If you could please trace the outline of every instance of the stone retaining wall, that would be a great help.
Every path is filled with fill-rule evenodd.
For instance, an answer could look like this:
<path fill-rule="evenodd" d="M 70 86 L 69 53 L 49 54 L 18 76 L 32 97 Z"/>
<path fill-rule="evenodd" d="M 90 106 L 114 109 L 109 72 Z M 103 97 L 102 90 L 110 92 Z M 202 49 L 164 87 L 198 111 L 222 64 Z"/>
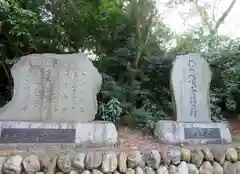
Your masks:
<path fill-rule="evenodd" d="M 238 148 L 226 147 L 228 148 L 214 148 L 211 150 L 207 148 L 201 149 L 197 148 L 192 150 L 186 148 L 176 149 L 170 149 L 167 151 L 163 151 L 151 150 L 142 152 L 134 150 L 127 152 L 117 152 L 111 151 L 105 152 L 95 151 L 76 153 L 73 155 L 68 154 L 67 152 L 58 154 L 36 154 L 32 153 L 27 155 L 20 155 L 16 153 L 8 153 L 4 156 L 0 156 L 0 163 L 1 173 L 10 174 L 16 174 L 25 173 L 30 174 L 34 173 L 43 174 L 52 174 L 56 173 L 61 174 L 65 173 L 76 174 L 101 174 L 105 173 L 108 174 L 112 173 L 117 174 L 123 173 L 130 174 L 240 174 L 240 147 Z"/>

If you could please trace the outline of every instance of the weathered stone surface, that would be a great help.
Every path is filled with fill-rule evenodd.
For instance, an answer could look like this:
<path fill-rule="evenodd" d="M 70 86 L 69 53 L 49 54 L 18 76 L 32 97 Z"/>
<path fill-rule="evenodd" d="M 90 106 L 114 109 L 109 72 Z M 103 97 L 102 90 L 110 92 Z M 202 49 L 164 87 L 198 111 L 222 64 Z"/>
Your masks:
<path fill-rule="evenodd" d="M 199 172 L 199 174 L 213 174 L 213 172 L 211 171 L 202 171 L 204 172 Z"/>
<path fill-rule="evenodd" d="M 95 169 L 93 169 L 91 173 L 94 174 L 104 174 L 100 171 Z"/>
<path fill-rule="evenodd" d="M 178 144 L 176 145 L 183 144 L 215 144 L 220 142 L 224 144 L 225 143 L 231 143 L 232 139 L 231 134 L 227 125 L 223 123 L 210 123 L 212 122 L 204 123 L 197 122 L 193 123 L 185 122 L 181 122 L 166 120 L 160 120 L 158 121 L 157 121 L 155 126 L 154 133 L 155 137 L 157 138 L 159 142 L 163 142 L 169 144 Z M 220 133 L 220 135 L 216 135 L 216 132 L 212 133 L 208 136 L 208 131 L 214 129 L 218 130 Z M 188 131 L 188 134 L 186 134 L 186 129 L 195 129 L 193 130 Z M 191 137 L 189 139 L 189 132 L 191 133 Z M 204 129 L 204 133 L 200 132 Z"/>
<path fill-rule="evenodd" d="M 89 153 L 85 154 L 84 152 L 73 153 L 69 150 L 69 154 L 62 152 L 57 155 L 53 151 L 49 154 L 36 152 L 38 153 L 17 155 L 15 155 L 19 152 L 12 152 L 4 154 L 6 156 L 0 156 L 0 162 L 4 163 L 0 166 L 3 170 L 0 173 L 9 174 L 20 174 L 20 172 L 31 174 L 35 173 L 38 174 L 62 174 L 66 173 L 73 174 L 104 174 L 118 174 L 122 173 L 133 174 L 192 174 L 240 174 L 240 161 L 234 162 L 230 162 L 230 160 L 224 160 L 223 165 L 215 161 L 212 161 L 211 158 L 206 158 L 210 160 L 202 160 L 199 167 L 198 167 L 192 162 L 194 155 L 199 155 L 202 159 L 206 157 L 204 157 L 203 153 L 208 154 L 210 150 L 196 148 L 192 149 L 190 146 L 191 152 L 191 161 L 188 163 L 185 161 L 180 160 L 180 163 L 176 162 L 176 164 L 165 165 L 161 162 L 157 169 L 151 167 L 143 161 L 147 161 L 150 158 L 145 158 L 150 151 L 148 151 L 143 154 L 139 151 L 129 151 L 129 155 L 125 152 L 120 152 L 117 157 L 117 152 L 113 151 L 104 151 L 100 152 L 102 149 L 99 149 L 90 153 L 95 153 L 95 154 L 91 154 L 87 157 Z M 178 155 L 180 152 L 190 152 L 184 148 L 179 148 L 168 146 L 167 152 L 171 154 L 171 158 L 176 151 Z M 125 163 L 122 170 L 127 172 L 120 172 L 118 167 L 119 163 L 120 155 L 124 158 Z M 126 170 L 127 162 L 129 156 L 133 157 L 134 164 Z M 89 156 L 93 162 L 91 169 L 87 170 L 87 164 Z M 101 160 L 97 162 L 96 161 L 96 153 L 100 153 Z M 227 150 L 221 148 L 226 154 L 228 150 Z M 160 151 L 164 150 L 164 146 Z M 69 158 L 71 154 L 72 159 Z M 215 150 L 218 148 L 216 145 Z M 75 166 L 80 166 L 79 168 Z M 233 150 L 229 150 L 230 152 Z M 77 163 L 74 165 L 72 164 Z"/>
<path fill-rule="evenodd" d="M 211 149 L 212 152 L 215 160 L 220 164 L 222 165 L 224 163 L 225 159 L 225 149 L 223 148 L 219 148 L 215 147 Z"/>
<path fill-rule="evenodd" d="M 113 172 L 117 169 L 118 163 L 117 154 L 114 152 L 107 152 L 103 154 L 102 163 L 102 172 L 105 173 L 109 173 Z"/>
<path fill-rule="evenodd" d="M 164 164 L 165 165 L 169 165 L 171 161 L 170 162 L 169 156 L 170 155 L 169 152 L 168 146 L 167 148 L 165 147 L 163 147 L 160 152 L 161 157 L 163 165 Z"/>
<path fill-rule="evenodd" d="M 238 154 L 235 148 L 230 147 L 226 149 L 226 160 L 230 161 L 231 162 L 237 162 L 238 160 Z"/>
<path fill-rule="evenodd" d="M 205 172 L 213 173 L 213 169 L 211 163 L 208 161 L 206 161 L 202 163 L 199 169 L 199 173 L 207 173 Z"/>
<path fill-rule="evenodd" d="M 236 168 L 236 173 L 239 174 L 240 172 L 240 161 L 239 161 L 234 164 Z"/>
<path fill-rule="evenodd" d="M 56 155 L 48 155 L 44 154 L 46 155 L 40 155 L 39 157 L 40 165 L 43 170 L 45 174 L 55 174 L 56 170 L 58 156 Z"/>
<path fill-rule="evenodd" d="M 67 173 L 71 171 L 71 159 L 70 155 L 64 154 L 60 154 L 57 160 L 57 165 L 60 170 L 65 173 Z"/>
<path fill-rule="evenodd" d="M 145 168 L 144 166 L 144 173 L 147 174 L 155 174 L 155 171 L 150 167 L 146 166 Z"/>
<path fill-rule="evenodd" d="M 151 167 L 145 166 L 144 169 L 144 173 L 147 174 L 155 174 L 155 172 Z"/>
<path fill-rule="evenodd" d="M 209 148 L 204 148 L 202 151 L 204 155 L 204 159 L 207 161 L 213 161 L 214 159 L 213 155 Z"/>
<path fill-rule="evenodd" d="M 169 174 L 179 174 L 178 167 L 177 167 L 174 165 L 169 165 L 168 170 Z"/>
<path fill-rule="evenodd" d="M 238 146 L 235 148 L 238 154 L 238 159 L 240 162 L 240 146 Z"/>
<path fill-rule="evenodd" d="M 135 169 L 135 174 L 144 174 L 144 170 L 140 167 L 138 165 Z"/>
<path fill-rule="evenodd" d="M 180 164 L 181 160 L 181 151 L 177 149 L 170 149 L 168 153 L 168 156 L 172 164 L 176 165 Z"/>
<path fill-rule="evenodd" d="M 96 96 L 100 89 L 102 82 L 102 78 L 100 74 L 86 55 L 81 53 L 75 54 L 47 54 L 33 54 L 22 57 L 11 69 L 14 80 L 14 95 L 11 101 L 1 109 L 1 120 L 34 121 L 92 121 L 95 117 L 97 110 L 97 103 Z"/>
<path fill-rule="evenodd" d="M 156 173 L 159 174 L 169 174 L 167 167 L 163 165 L 160 165 L 159 168 L 158 168 Z"/>
<path fill-rule="evenodd" d="M 212 166 L 213 172 L 215 174 L 223 174 L 223 170 L 222 166 L 218 163 L 217 162 L 213 162 Z"/>
<path fill-rule="evenodd" d="M 86 168 L 90 170 L 96 168 L 97 168 L 101 165 L 102 161 L 102 153 L 100 152 L 88 152 L 85 158 L 85 164 Z"/>
<path fill-rule="evenodd" d="M 120 152 L 118 156 L 118 168 L 121 173 L 126 173 L 127 171 L 127 160 L 128 154 L 125 152 Z"/>
<path fill-rule="evenodd" d="M 6 159 L 6 157 L 4 156 L 0 156 L 0 174 L 2 174 L 4 162 Z"/>
<path fill-rule="evenodd" d="M 122 174 L 118 171 L 116 170 L 112 173 L 115 174 Z"/>
<path fill-rule="evenodd" d="M 127 162 L 127 164 L 129 168 L 134 168 L 138 166 L 143 167 L 144 167 L 145 163 L 144 159 L 142 155 L 139 151 L 132 151 L 128 153 Z"/>
<path fill-rule="evenodd" d="M 85 162 L 84 164 L 85 160 L 85 158 L 86 154 L 84 153 L 77 153 L 74 157 L 72 161 L 72 163 L 73 167 L 77 168 L 81 170 L 83 170 L 85 166 Z"/>
<path fill-rule="evenodd" d="M 36 174 L 44 174 L 44 172 L 36 172 Z"/>
<path fill-rule="evenodd" d="M 71 174 L 79 174 L 79 171 L 75 170 L 72 170 L 68 173 Z"/>
<path fill-rule="evenodd" d="M 85 170 L 80 174 L 90 174 L 91 172 L 89 170 Z"/>
<path fill-rule="evenodd" d="M 188 170 L 189 174 L 199 174 L 198 167 L 197 169 L 196 165 L 190 163 L 186 165 L 188 165 Z"/>
<path fill-rule="evenodd" d="M 204 156 L 201 150 L 199 149 L 195 149 L 192 151 L 191 158 L 191 163 L 195 164 L 198 168 L 200 165 L 201 165 L 204 158 Z"/>
<path fill-rule="evenodd" d="M 26 157 L 23 159 L 23 166 L 26 172 L 27 173 L 31 173 L 29 174 L 34 173 L 35 173 L 39 171 L 40 171 L 40 163 L 37 156 L 35 155 L 30 155 Z"/>
<path fill-rule="evenodd" d="M 176 121 L 169 121 L 161 120 L 157 122 L 155 128 L 154 133 L 160 142 L 163 142 L 173 144 L 196 144 L 225 143 L 231 143 L 232 141 L 231 135 L 228 126 L 222 123 L 211 123 L 211 117 L 209 99 L 209 92 L 211 77 L 211 72 L 207 61 L 198 54 L 193 54 L 181 55 L 177 57 L 173 63 L 171 74 L 171 81 L 174 99 L 173 103 L 175 104 L 176 116 Z"/>
<path fill-rule="evenodd" d="M 211 78 L 211 72 L 208 63 L 198 54 L 188 54 L 186 55 L 177 56 L 177 57 L 173 63 L 173 66 L 171 74 L 171 81 L 175 100 L 177 115 L 177 121 L 184 122 L 211 122 L 210 115 L 210 108 L 208 99 L 209 97 L 209 90 Z"/>
<path fill-rule="evenodd" d="M 4 141 L 6 143 L 31 143 L 29 144 L 38 143 L 74 143 L 81 144 L 82 147 L 90 145 L 90 146 L 95 145 L 112 145 L 117 143 L 118 139 L 118 134 L 115 126 L 113 123 L 104 121 L 80 122 L 69 123 L 65 122 L 58 122 L 60 123 L 52 122 L 27 122 L 5 121 L 0 121 L 0 130 L 2 133 L 2 137 L 0 137 L 0 143 Z M 25 136 L 26 132 L 29 136 Z"/>
<path fill-rule="evenodd" d="M 150 150 L 152 151 L 147 151 L 144 155 L 145 163 L 146 161 L 147 166 L 154 168 L 152 169 L 157 169 L 159 166 L 161 161 L 161 157 L 159 152 L 156 150 Z"/>
<path fill-rule="evenodd" d="M 56 174 L 65 174 L 62 172 L 56 172 Z"/>
<path fill-rule="evenodd" d="M 236 165 L 235 165 L 228 161 L 225 161 L 223 165 L 223 173 L 226 174 L 224 173 L 229 174 L 237 174 L 236 171 Z"/>
<path fill-rule="evenodd" d="M 8 158 L 8 159 L 4 161 L 3 168 L 4 173 L 6 174 L 10 174 L 14 173 L 16 174 L 20 174 L 22 170 L 22 166 L 21 166 L 23 158 L 21 156 L 17 155 L 16 156 L 12 156 Z"/>
<path fill-rule="evenodd" d="M 57 172 L 55 173 L 57 174 L 64 174 L 64 173 L 59 171 Z"/>
<path fill-rule="evenodd" d="M 188 166 L 186 162 L 184 161 L 182 161 L 178 167 L 179 173 L 182 174 L 189 174 L 188 170 Z"/>
<path fill-rule="evenodd" d="M 182 148 L 181 151 L 181 160 L 186 162 L 189 163 L 191 159 L 191 151 L 188 149 Z"/>
<path fill-rule="evenodd" d="M 118 134 L 115 126 L 113 123 L 104 121 L 94 121 L 92 122 L 87 122 L 77 123 L 76 132 L 76 143 L 83 144 L 87 144 L 94 145 L 92 144 L 101 145 L 113 145 L 117 143 L 118 139 Z"/>
<path fill-rule="evenodd" d="M 126 174 L 135 174 L 135 173 L 134 169 L 130 168 L 128 168 Z"/>
<path fill-rule="evenodd" d="M 225 172 L 225 170 L 229 164 L 230 164 L 232 163 L 228 161 L 224 161 L 224 164 L 223 162 L 222 166 L 224 170 Z"/>

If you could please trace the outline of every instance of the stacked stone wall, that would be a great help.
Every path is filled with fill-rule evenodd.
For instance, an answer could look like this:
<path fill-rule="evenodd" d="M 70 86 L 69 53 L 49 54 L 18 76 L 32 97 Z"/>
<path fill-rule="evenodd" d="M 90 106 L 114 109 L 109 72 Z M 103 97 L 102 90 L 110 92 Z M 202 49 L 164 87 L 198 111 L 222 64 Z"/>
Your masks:
<path fill-rule="evenodd" d="M 93 149 L 87 152 L 79 152 L 69 153 L 65 152 L 52 154 L 42 153 L 30 153 L 23 155 L 16 152 L 8 153 L 0 156 L 0 163 L 1 173 L 10 174 L 16 174 L 25 173 L 30 174 L 34 173 L 41 174 L 54 174 L 56 173 L 61 174 L 65 173 L 76 174 L 119 174 L 123 173 L 130 174 L 240 174 L 240 148 L 226 147 L 228 148 L 214 148 L 210 149 L 206 148 L 201 149 L 199 148 L 191 148 L 193 149 L 181 148 L 177 149 L 171 148 L 167 151 L 149 150 L 141 152 L 137 150 L 127 151 L 97 151 Z"/>

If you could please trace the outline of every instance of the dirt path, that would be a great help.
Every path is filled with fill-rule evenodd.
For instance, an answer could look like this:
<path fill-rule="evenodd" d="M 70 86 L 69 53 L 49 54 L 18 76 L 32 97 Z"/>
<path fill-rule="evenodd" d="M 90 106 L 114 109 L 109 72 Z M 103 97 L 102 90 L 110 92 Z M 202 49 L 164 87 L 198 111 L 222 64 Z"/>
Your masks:
<path fill-rule="evenodd" d="M 233 119 L 228 119 L 228 120 L 230 127 L 231 135 L 232 133 L 232 138 L 234 142 L 240 142 L 240 121 L 239 117 L 235 116 L 237 117 L 231 118 Z"/>

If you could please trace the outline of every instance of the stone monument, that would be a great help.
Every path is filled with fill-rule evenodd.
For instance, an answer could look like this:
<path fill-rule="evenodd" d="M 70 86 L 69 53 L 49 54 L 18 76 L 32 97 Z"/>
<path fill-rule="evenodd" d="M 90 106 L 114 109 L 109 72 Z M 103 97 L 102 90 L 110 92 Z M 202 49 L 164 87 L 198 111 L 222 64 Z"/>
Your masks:
<path fill-rule="evenodd" d="M 117 132 L 114 124 L 109 122 L 93 121 L 97 112 L 97 102 L 96 95 L 100 90 L 102 82 L 101 75 L 85 54 L 81 53 L 76 54 L 33 54 L 21 57 L 19 61 L 13 66 L 11 70 L 14 80 L 14 92 L 12 100 L 0 110 L 0 124 L 1 132 L 0 143 L 78 143 L 82 144 L 86 143 L 97 144 L 105 143 L 114 145 L 117 141 Z"/>
<path fill-rule="evenodd" d="M 173 66 L 171 74 L 171 82 L 172 86 L 173 96 L 176 113 L 176 121 L 165 121 L 161 120 L 156 123 L 154 134 L 160 141 L 173 144 L 195 143 L 199 144 L 214 143 L 232 143 L 231 135 L 227 125 L 223 123 L 215 123 L 211 122 L 211 115 L 209 99 L 209 92 L 211 77 L 211 72 L 208 63 L 198 54 L 189 54 L 187 55 L 177 56 L 176 60 L 173 62 Z"/>

